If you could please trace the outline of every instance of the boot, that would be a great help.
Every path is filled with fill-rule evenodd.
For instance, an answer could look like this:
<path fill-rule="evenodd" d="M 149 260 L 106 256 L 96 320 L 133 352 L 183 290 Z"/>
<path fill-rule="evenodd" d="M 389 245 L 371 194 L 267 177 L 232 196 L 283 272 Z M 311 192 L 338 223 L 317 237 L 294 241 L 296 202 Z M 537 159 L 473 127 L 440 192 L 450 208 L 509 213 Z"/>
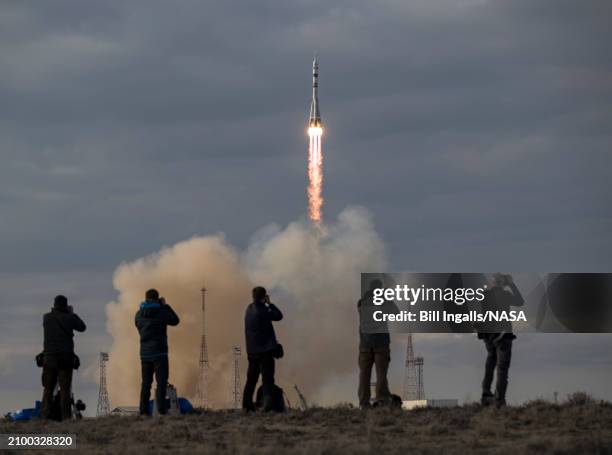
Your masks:
<path fill-rule="evenodd" d="M 506 406 L 505 394 L 505 390 L 501 391 L 500 390 L 496 390 L 495 397 L 495 404 L 498 409 Z"/>
<path fill-rule="evenodd" d="M 481 405 L 484 406 L 488 406 L 494 403 L 495 401 L 495 396 L 490 392 L 483 392 L 481 399 Z"/>

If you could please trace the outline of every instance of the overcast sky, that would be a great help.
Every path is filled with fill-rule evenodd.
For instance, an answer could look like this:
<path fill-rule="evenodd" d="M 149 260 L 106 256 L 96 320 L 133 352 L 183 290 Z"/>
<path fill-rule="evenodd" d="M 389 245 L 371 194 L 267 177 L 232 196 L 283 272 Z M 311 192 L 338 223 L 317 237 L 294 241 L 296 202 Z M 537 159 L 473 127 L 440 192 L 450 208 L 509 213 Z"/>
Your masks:
<path fill-rule="evenodd" d="M 0 411 L 30 405 L 40 394 L 40 372 L 31 361 L 42 345 L 41 318 L 56 293 L 66 293 L 89 325 L 88 335 L 79 337 L 79 353 L 89 364 L 111 341 L 105 330 L 104 305 L 116 297 L 111 278 L 116 266 L 197 234 L 224 232 L 231 243 L 243 248 L 255 231 L 273 221 L 282 225 L 306 215 L 306 127 L 313 51 L 320 55 L 320 108 L 325 124 L 325 217 L 332 218 L 347 205 L 363 205 L 373 213 L 376 228 L 386 243 L 393 270 L 446 271 L 612 271 L 612 199 L 609 180 L 612 167 L 612 62 L 610 55 L 612 7 L 609 1 L 537 0 L 495 1 L 476 0 L 192 1 L 132 1 L 74 2 L 2 2 L 0 15 Z M 612 336 L 530 335 L 517 341 L 509 393 L 514 401 L 583 389 L 612 400 Z M 426 390 L 434 397 L 447 394 L 449 374 L 458 378 L 458 398 L 478 398 L 483 348 L 473 337 L 417 339 L 417 350 L 426 356 Z M 95 408 L 96 382 L 80 376 L 77 383 L 91 408 Z M 401 360 L 397 355 L 392 367 L 399 384 Z"/>

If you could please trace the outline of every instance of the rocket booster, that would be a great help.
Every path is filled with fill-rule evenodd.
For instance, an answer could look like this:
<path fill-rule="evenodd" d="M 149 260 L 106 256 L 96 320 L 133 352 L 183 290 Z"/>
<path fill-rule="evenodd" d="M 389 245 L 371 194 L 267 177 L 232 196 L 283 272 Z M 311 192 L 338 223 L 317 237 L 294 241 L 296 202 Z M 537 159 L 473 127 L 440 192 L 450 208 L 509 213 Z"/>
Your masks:
<path fill-rule="evenodd" d="M 312 96 L 309 119 L 309 127 L 321 127 L 322 125 L 319 107 L 318 96 L 318 60 L 316 56 L 313 60 L 312 69 Z"/>

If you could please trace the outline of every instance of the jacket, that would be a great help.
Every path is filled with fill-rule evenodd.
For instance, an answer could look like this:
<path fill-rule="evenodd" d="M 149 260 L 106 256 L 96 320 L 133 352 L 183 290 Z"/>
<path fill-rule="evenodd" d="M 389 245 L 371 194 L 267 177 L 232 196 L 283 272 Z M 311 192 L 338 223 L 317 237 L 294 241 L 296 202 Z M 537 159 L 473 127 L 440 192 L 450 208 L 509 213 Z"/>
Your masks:
<path fill-rule="evenodd" d="M 399 310 L 394 301 L 385 300 L 381 306 L 374 305 L 373 300 L 373 295 L 372 291 L 367 291 L 362 298 L 358 301 L 357 305 L 360 321 L 360 328 L 359 332 L 360 338 L 359 348 L 365 350 L 381 348 L 388 348 L 390 345 L 390 336 L 387 322 L 376 322 L 373 317 L 375 311 L 382 311 L 386 314 L 397 313 Z"/>
<path fill-rule="evenodd" d="M 247 355 L 253 355 L 266 353 L 276 349 L 278 344 L 272 322 L 282 320 L 283 316 L 280 310 L 273 304 L 265 304 L 261 302 L 254 302 L 248 305 L 245 314 L 245 334 Z"/>
<path fill-rule="evenodd" d="M 44 354 L 74 353 L 74 331 L 83 332 L 86 330 L 86 324 L 74 313 L 64 310 L 54 308 L 43 316 L 44 342 Z"/>
<path fill-rule="evenodd" d="M 139 332 L 140 338 L 140 354 L 141 360 L 154 360 L 160 357 L 167 356 L 168 351 L 167 332 L 167 326 L 175 326 L 179 324 L 179 317 L 168 304 L 162 304 L 158 302 L 144 301 L 141 305 L 135 316 L 135 324 Z"/>

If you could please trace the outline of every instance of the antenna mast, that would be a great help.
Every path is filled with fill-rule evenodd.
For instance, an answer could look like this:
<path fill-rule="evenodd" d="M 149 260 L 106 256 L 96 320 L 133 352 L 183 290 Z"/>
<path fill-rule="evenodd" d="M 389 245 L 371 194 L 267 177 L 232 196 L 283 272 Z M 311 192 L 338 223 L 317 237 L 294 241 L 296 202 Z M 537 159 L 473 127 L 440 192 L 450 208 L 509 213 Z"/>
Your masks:
<path fill-rule="evenodd" d="M 207 347 L 206 336 L 205 311 L 206 309 L 206 288 L 201 288 L 202 308 L 202 317 L 201 340 L 199 362 L 199 374 L 197 386 L 197 390 L 196 403 L 198 407 L 203 408 L 209 407 L 208 387 L 209 371 L 209 364 Z"/>
<path fill-rule="evenodd" d="M 99 417 L 106 416 L 110 414 L 110 406 L 107 388 L 106 373 L 106 364 L 109 359 L 109 354 L 105 352 L 100 352 L 99 357 L 99 370 L 100 374 L 99 385 L 99 394 L 97 407 L 97 411 L 96 415 Z"/>

